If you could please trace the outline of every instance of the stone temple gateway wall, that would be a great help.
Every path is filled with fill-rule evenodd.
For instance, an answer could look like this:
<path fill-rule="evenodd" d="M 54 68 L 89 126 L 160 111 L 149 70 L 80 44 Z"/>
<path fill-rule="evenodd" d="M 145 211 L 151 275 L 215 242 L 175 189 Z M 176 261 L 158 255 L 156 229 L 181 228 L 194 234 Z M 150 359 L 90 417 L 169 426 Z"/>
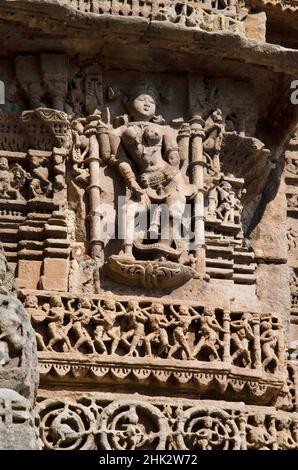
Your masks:
<path fill-rule="evenodd" d="M 124 0 L 95 1 L 0 0 L 0 78 L 5 96 L 0 108 L 0 432 L 0 449 L 101 450 L 293 450 L 298 448 L 298 321 L 298 118 L 295 85 L 298 75 L 298 3 L 273 1 L 199 0 L 181 2 Z"/>

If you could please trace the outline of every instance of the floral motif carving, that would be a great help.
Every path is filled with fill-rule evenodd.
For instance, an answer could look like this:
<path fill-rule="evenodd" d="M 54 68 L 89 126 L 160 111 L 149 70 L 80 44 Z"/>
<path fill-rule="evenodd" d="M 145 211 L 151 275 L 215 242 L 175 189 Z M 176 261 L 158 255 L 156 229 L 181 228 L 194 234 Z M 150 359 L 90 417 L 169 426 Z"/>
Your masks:
<path fill-rule="evenodd" d="M 41 420 L 41 436 L 45 448 L 59 450 L 65 449 L 140 450 L 207 450 L 284 450 L 297 449 L 297 416 L 292 417 L 287 413 L 255 413 L 253 408 L 232 405 L 224 408 L 209 402 L 198 404 L 192 407 L 180 400 L 174 406 L 162 398 L 151 403 L 145 400 L 119 399 L 111 402 L 108 398 L 79 398 L 62 402 L 62 400 L 46 399 L 40 400 L 38 408 Z"/>

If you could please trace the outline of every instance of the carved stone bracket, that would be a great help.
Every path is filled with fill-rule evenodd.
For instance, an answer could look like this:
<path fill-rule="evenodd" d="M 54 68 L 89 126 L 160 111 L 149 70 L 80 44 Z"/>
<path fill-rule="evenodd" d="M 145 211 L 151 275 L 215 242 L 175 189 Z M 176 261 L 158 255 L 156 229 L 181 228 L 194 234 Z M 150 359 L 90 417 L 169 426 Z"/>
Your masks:
<path fill-rule="evenodd" d="M 165 261 L 150 261 L 132 260 L 116 255 L 109 258 L 107 265 L 108 274 L 116 281 L 133 286 L 138 286 L 146 288 L 156 289 L 160 290 L 178 287 L 184 284 L 189 280 L 199 276 L 195 270 L 188 266 L 184 266 L 178 263 L 164 260 Z"/>

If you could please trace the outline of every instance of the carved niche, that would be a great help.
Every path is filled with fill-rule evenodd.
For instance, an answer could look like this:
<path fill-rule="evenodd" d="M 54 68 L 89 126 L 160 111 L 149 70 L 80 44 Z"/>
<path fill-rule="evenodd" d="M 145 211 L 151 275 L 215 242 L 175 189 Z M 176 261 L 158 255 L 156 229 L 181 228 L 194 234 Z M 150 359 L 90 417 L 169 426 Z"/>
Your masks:
<path fill-rule="evenodd" d="M 253 253 L 245 241 L 245 236 L 253 211 L 253 201 L 264 185 L 264 179 L 248 161 L 254 161 L 265 174 L 269 171 L 268 160 L 269 153 L 264 144 L 254 137 L 256 123 L 248 103 L 255 98 L 249 84 L 235 84 L 238 95 L 225 80 L 208 79 L 191 74 L 184 83 L 189 88 L 188 97 L 175 95 L 178 85 L 165 87 L 157 77 L 143 81 L 134 76 L 136 85 L 129 88 L 128 83 L 109 85 L 109 76 L 98 75 L 93 96 L 98 97 L 93 114 L 72 120 L 73 145 L 72 150 L 72 187 L 77 200 L 71 204 L 77 213 L 77 225 L 82 233 L 89 237 L 90 255 L 96 261 L 99 271 L 103 270 L 111 278 L 126 285 L 154 289 L 170 289 L 185 283 L 192 278 L 222 277 L 245 283 L 254 283 Z M 74 86 L 86 100 L 81 99 L 81 109 L 86 108 L 87 90 L 75 77 Z M 117 238 L 122 240 L 121 246 L 114 241 L 115 231 L 107 231 L 117 218 Z M 242 265 L 241 272 L 237 272 L 238 259 Z M 96 289 L 100 289 L 100 279 L 95 280 Z M 81 223 L 84 219 L 88 222 L 89 230 Z M 212 261 L 217 252 L 221 261 Z M 113 196 L 107 197 L 107 188 L 111 189 Z M 157 110 L 166 113 L 157 116 Z M 243 92 L 247 98 L 247 105 L 243 97 Z"/>
<path fill-rule="evenodd" d="M 145 288 L 149 290 L 171 290 L 195 278 L 208 281 L 210 278 L 232 280 L 234 283 L 251 284 L 255 282 L 255 267 L 254 253 L 246 239 L 250 222 L 269 172 L 269 152 L 258 138 L 255 137 L 258 107 L 254 90 L 250 82 L 231 81 L 224 78 L 207 77 L 199 74 L 173 75 L 169 81 L 166 74 L 128 72 L 120 78 L 114 71 L 104 71 L 95 63 L 79 68 L 70 63 L 62 53 L 18 56 L 13 63 L 5 61 L 8 72 L 7 82 L 12 87 L 17 108 L 3 106 L 0 115 L 0 232 L 9 261 L 15 266 L 17 287 L 87 293 L 101 292 L 102 278 L 106 276 L 132 288 Z M 63 274 L 61 282 L 55 280 L 55 265 Z M 6 225 L 8 222 L 12 232 L 8 234 Z M 8 80 L 15 73 L 16 79 Z"/>

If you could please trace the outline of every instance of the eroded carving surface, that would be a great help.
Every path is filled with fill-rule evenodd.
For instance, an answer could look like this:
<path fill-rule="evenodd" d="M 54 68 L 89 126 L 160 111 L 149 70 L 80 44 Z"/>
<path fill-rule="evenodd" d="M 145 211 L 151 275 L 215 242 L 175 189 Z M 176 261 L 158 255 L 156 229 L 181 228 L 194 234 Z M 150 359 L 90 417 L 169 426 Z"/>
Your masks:
<path fill-rule="evenodd" d="M 0 111 L 0 447 L 39 448 L 32 412 L 37 384 L 36 344 L 41 383 L 38 403 L 40 440 L 45 449 L 297 450 L 298 242 L 297 206 L 298 160 L 297 114 L 291 93 L 297 68 L 296 7 L 286 2 L 220 0 L 180 1 L 110 1 L 14 2 L 0 0 L 0 34 L 4 44 L 0 62 L 5 98 Z"/>

